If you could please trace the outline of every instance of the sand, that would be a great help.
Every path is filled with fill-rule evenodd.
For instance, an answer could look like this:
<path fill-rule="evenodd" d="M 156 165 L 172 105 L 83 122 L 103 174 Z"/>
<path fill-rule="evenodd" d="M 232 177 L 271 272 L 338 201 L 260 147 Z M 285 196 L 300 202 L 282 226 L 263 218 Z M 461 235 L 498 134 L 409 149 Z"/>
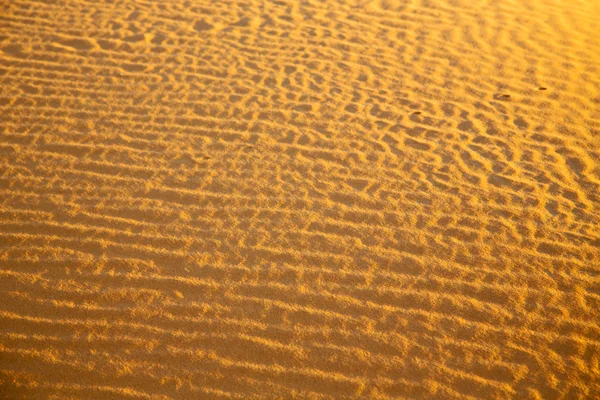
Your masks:
<path fill-rule="evenodd" d="M 216 1 L 179 0 L 47 1 L 4 0 L 0 6 L 0 393 L 2 399 L 228 399 L 241 398 L 571 399 L 600 398 L 600 2 L 596 0 Z"/>

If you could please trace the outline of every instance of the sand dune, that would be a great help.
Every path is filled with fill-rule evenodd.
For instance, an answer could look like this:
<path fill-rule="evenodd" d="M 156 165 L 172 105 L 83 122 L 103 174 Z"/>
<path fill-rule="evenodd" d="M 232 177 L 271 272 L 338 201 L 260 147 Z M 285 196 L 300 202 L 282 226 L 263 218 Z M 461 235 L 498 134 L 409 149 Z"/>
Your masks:
<path fill-rule="evenodd" d="M 216 1 L 171 0 L 45 1 L 10 0 L 0 3 L 0 397 L 9 399 L 380 398 L 433 399 L 600 399 L 600 2 L 596 0 Z"/>

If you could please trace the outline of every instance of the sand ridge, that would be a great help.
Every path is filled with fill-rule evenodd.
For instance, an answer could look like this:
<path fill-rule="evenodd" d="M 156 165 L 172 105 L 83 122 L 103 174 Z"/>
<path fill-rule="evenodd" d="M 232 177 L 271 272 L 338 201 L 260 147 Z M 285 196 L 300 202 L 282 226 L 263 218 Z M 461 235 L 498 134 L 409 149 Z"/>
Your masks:
<path fill-rule="evenodd" d="M 600 2 L 593 0 L 290 1 L 29 1 L 0 2 L 0 397 L 19 398 L 225 398 L 579 399 L 600 397 L 600 41 Z"/>

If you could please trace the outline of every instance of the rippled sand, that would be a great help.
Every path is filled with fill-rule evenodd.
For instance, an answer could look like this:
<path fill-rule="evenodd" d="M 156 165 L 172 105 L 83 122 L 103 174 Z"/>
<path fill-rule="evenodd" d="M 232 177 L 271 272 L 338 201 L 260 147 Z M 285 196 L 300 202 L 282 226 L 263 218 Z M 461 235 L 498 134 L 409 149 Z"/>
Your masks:
<path fill-rule="evenodd" d="M 57 1 L 5 0 L 0 9 L 0 397 L 12 399 L 379 398 L 436 399 L 582 399 L 600 396 L 600 0 L 214 1 L 171 0 Z"/>

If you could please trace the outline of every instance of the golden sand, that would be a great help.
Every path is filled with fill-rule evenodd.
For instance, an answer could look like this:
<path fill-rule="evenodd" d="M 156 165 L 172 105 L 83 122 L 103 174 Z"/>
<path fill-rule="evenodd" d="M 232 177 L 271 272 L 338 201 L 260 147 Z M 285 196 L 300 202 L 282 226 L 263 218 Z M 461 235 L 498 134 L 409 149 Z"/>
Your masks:
<path fill-rule="evenodd" d="M 10 399 L 381 398 L 434 399 L 579 399 L 600 397 L 600 0 L 207 1 L 185 0 L 44 1 L 4 0 L 0 10 L 0 395 Z"/>

